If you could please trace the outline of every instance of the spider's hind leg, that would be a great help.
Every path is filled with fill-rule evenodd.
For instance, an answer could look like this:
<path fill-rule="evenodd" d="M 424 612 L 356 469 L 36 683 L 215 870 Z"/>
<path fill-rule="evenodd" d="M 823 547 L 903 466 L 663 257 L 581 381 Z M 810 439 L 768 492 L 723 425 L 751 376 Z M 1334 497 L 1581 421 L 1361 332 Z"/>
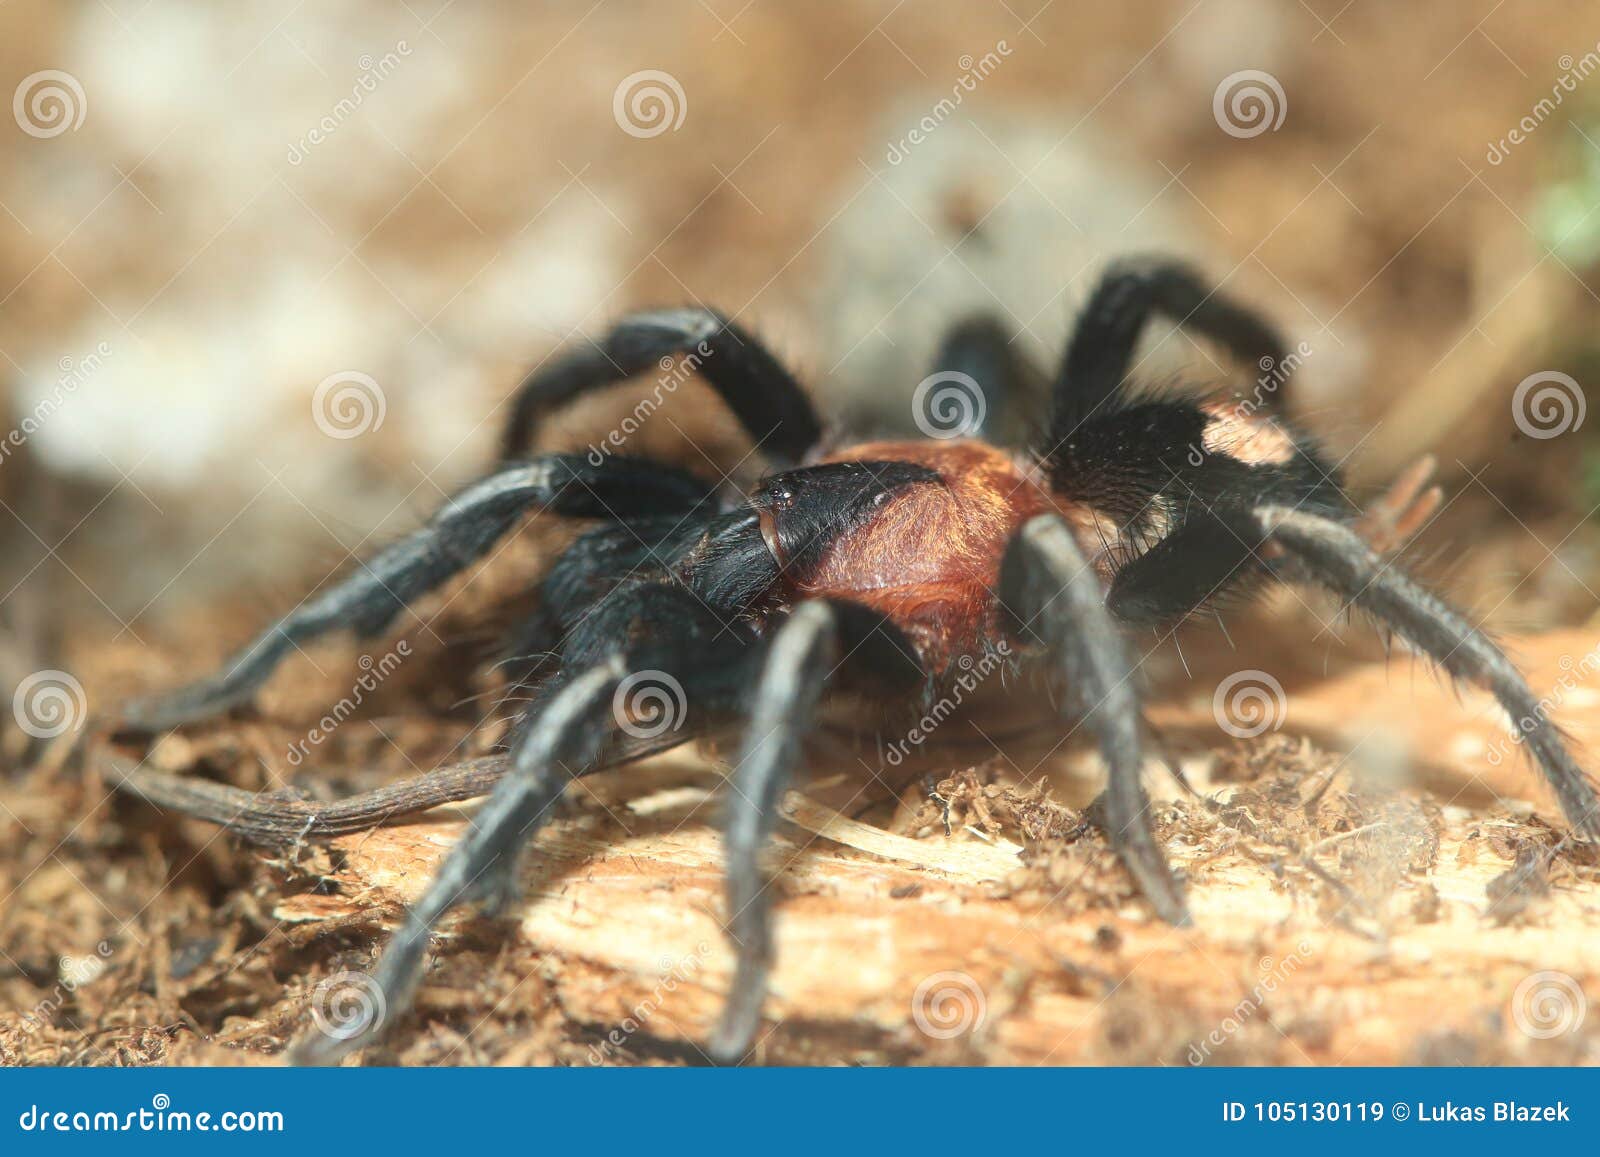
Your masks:
<path fill-rule="evenodd" d="M 946 332 L 927 376 L 960 375 L 975 383 L 979 396 L 968 410 L 973 420 L 962 429 L 965 435 L 1006 443 L 1019 443 L 1035 432 L 1028 417 L 1036 410 L 1038 398 L 1044 393 L 1044 375 L 1033 365 L 1006 325 L 993 315 L 977 314 L 956 323 Z M 938 414 L 927 415 L 938 426 Z M 966 387 L 957 377 L 956 384 Z"/>
<path fill-rule="evenodd" d="M 1138 340 L 1153 316 L 1165 316 L 1186 329 L 1215 340 L 1255 374 L 1270 368 L 1276 371 L 1279 386 L 1294 366 L 1285 358 L 1285 344 L 1275 329 L 1251 309 L 1234 301 L 1181 262 L 1162 258 L 1119 261 L 1106 271 L 1080 313 L 1056 377 L 1053 425 L 1059 441 L 1118 394 L 1131 369 Z"/>
<path fill-rule="evenodd" d="M 517 390 L 502 438 L 502 456 L 511 458 L 524 454 L 542 420 L 553 410 L 589 392 L 614 385 L 659 366 L 662 377 L 656 394 L 676 389 L 681 378 L 696 372 L 714 389 L 767 457 L 786 464 L 800 461 L 822 439 L 822 426 L 802 388 L 785 367 L 752 335 L 718 313 L 701 307 L 636 313 L 621 320 L 602 338 L 561 351 L 531 372 Z"/>

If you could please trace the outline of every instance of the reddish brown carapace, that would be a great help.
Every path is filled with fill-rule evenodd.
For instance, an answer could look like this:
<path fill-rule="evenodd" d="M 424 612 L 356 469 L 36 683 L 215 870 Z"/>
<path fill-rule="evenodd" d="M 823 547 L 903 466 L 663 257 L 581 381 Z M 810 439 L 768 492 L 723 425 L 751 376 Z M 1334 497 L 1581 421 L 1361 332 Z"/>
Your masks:
<path fill-rule="evenodd" d="M 1087 534 L 1093 518 L 1086 508 L 1055 498 L 1027 464 L 1001 448 L 975 440 L 864 443 L 846 447 L 827 456 L 822 462 L 897 461 L 918 464 L 938 473 L 939 483 L 910 486 L 893 494 L 870 520 L 839 537 L 804 575 L 787 575 L 789 598 L 830 597 L 848 599 L 882 613 L 923 647 L 931 670 L 938 671 L 964 655 L 979 655 L 1000 636 L 995 593 L 1002 554 L 1015 533 L 1030 517 L 1056 511 Z"/>

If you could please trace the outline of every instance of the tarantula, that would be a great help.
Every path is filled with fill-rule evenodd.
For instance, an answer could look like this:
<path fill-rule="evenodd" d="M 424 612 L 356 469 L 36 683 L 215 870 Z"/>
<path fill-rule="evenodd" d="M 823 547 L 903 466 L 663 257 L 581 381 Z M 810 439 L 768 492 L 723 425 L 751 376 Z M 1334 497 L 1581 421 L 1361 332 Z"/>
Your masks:
<path fill-rule="evenodd" d="M 726 812 L 727 914 L 736 974 L 709 1052 L 719 1062 L 743 1059 L 759 1026 L 772 951 L 770 892 L 758 858 L 809 731 L 832 710 L 885 720 L 898 707 L 926 708 L 963 666 L 1000 650 L 1043 665 L 1057 688 L 1063 726 L 1087 725 L 1109 772 L 1100 818 L 1110 841 L 1158 916 L 1177 925 L 1189 921 L 1183 890 L 1154 837 L 1141 774 L 1142 717 L 1124 634 L 1134 627 L 1171 627 L 1225 593 L 1272 581 L 1321 584 L 1457 676 L 1486 685 L 1513 719 L 1576 832 L 1600 839 L 1598 797 L 1513 665 L 1482 632 L 1379 556 L 1326 458 L 1275 407 L 1135 394 L 1128 383 L 1136 343 L 1150 318 L 1161 314 L 1251 365 L 1289 366 L 1274 328 L 1176 262 L 1140 259 L 1112 266 L 1088 298 L 1055 375 L 1047 433 L 1026 453 L 987 441 L 980 425 L 955 438 L 832 445 L 801 386 L 755 338 L 712 310 L 688 309 L 629 315 L 598 342 L 574 348 L 532 372 L 516 394 L 501 465 L 447 502 L 432 519 L 272 625 L 209 680 L 129 707 L 125 718 L 142 731 L 172 727 L 244 703 L 297 644 L 340 628 L 368 637 L 384 630 L 408 604 L 468 567 L 533 510 L 598 522 L 552 563 L 515 652 L 546 649 L 557 656 L 508 742 L 507 766 L 477 818 L 387 946 L 374 975 L 398 1014 L 417 986 L 431 931 L 451 907 L 474 900 L 498 909 L 513 893 L 517 857 L 573 778 L 742 722 L 746 728 Z M 600 451 L 522 457 L 541 418 L 558 405 L 686 355 L 776 470 L 735 501 L 672 465 Z M 997 322 L 975 321 L 952 329 L 935 370 L 980 382 L 991 415 L 1030 372 Z M 682 725 L 671 731 L 627 726 L 622 691 L 641 672 L 667 676 L 684 690 Z M 324 1063 L 369 1041 L 374 1031 L 348 1039 L 308 1038 L 294 1056 Z M 483 792 L 476 780 L 437 788 L 429 802 Z M 340 829 L 309 819 L 303 835 Z"/>

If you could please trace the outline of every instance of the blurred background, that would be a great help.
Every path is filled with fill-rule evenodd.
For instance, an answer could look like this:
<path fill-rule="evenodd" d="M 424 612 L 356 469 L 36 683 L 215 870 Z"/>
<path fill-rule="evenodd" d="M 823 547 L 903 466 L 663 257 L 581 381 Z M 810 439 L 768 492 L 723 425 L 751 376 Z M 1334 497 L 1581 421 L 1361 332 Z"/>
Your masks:
<path fill-rule="evenodd" d="M 1186 0 L 1091 4 L 1063 0 L 783 3 L 777 0 L 245 3 L 210 8 L 163 0 L 10 1 L 0 17 L 0 275 L 0 572 L 0 674 L 7 699 L 38 671 L 69 673 L 68 710 L 101 708 L 209 665 L 351 557 L 416 521 L 488 464 L 507 397 L 527 367 L 634 307 L 713 304 L 764 336 L 840 419 L 869 429 L 909 427 L 910 398 L 948 321 L 979 309 L 995 312 L 1045 365 L 1108 257 L 1157 250 L 1188 256 L 1230 294 L 1256 305 L 1307 351 L 1288 406 L 1369 496 L 1423 452 L 1436 453 L 1447 503 L 1408 558 L 1498 630 L 1520 633 L 1595 623 L 1600 606 L 1600 419 L 1583 420 L 1600 350 L 1600 12 L 1584 0 L 1381 4 L 1368 0 Z M 710 404 L 688 405 L 642 434 L 641 447 L 726 470 L 746 459 L 739 433 Z M 1205 385 L 1232 372 L 1215 351 L 1160 331 L 1149 336 L 1148 376 Z M 13 891 L 51 847 L 13 838 L 53 826 L 45 804 L 13 792 L 0 816 L 3 843 L 34 850 L 3 869 Z M 624 389 L 556 423 L 546 444 L 581 447 L 633 407 Z M 5 721 L 0 754 L 12 770 L 40 759 L 39 735 Z"/>
<path fill-rule="evenodd" d="M 2 469 L 7 621 L 20 648 L 66 647 L 45 665 L 94 668 L 74 646 L 164 639 L 196 601 L 235 597 L 266 607 L 396 526 L 408 525 L 486 463 L 504 399 L 527 366 L 634 306 L 712 303 L 760 331 L 844 418 L 900 424 L 944 324 L 967 311 L 994 310 L 1037 358 L 1050 358 L 1106 255 L 1162 249 L 1190 255 L 1231 293 L 1256 304 L 1309 349 L 1291 408 L 1370 487 L 1429 449 L 1458 495 L 1434 544 L 1455 551 L 1451 519 L 1470 515 L 1475 547 L 1496 553 L 1460 590 L 1515 627 L 1591 613 L 1594 540 L 1576 520 L 1599 495 L 1589 426 L 1534 441 L 1514 423 L 1513 391 L 1529 373 L 1563 370 L 1582 388 L 1594 351 L 1594 261 L 1600 253 L 1599 21 L 1585 5 L 1290 5 L 1251 0 L 1101 5 L 1050 3 L 872 4 L 683 3 L 234 5 L 227 10 L 112 3 L 9 3 L 0 13 L 0 60 L 15 115 L 0 139 L 0 397 L 16 430 Z M 1185 339 L 1156 335 L 1152 377 L 1221 378 L 1221 362 Z M 737 435 L 701 406 L 699 442 L 737 446 Z M 1564 516 L 1547 553 L 1518 527 Z M 578 420 L 565 442 L 585 445 L 593 420 Z"/>

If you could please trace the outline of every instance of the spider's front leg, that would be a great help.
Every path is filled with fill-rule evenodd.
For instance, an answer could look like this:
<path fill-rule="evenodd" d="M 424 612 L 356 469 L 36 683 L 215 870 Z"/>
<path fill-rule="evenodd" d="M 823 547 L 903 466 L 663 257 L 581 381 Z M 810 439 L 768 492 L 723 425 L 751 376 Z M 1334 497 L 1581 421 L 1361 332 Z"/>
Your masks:
<path fill-rule="evenodd" d="M 779 819 L 779 804 L 799 758 L 804 737 L 812 730 L 823 683 L 836 675 L 843 691 L 862 691 L 878 698 L 907 698 L 925 682 L 925 672 L 908 638 L 880 615 L 850 602 L 818 600 L 800 603 L 779 628 L 767 647 L 749 713 L 745 742 L 731 780 L 726 822 L 727 889 L 727 930 L 736 951 L 736 973 L 723 1016 L 710 1043 L 710 1056 L 719 1063 L 736 1064 L 749 1053 L 759 1023 L 772 956 L 771 889 L 758 860 Z"/>
<path fill-rule="evenodd" d="M 803 604 L 765 641 L 752 638 L 681 586 L 644 582 L 616 593 L 597 609 L 565 651 L 571 663 L 540 696 L 510 753 L 510 765 L 475 820 L 386 948 L 373 974 L 391 1022 L 405 1012 L 417 986 L 432 931 L 451 908 L 477 900 L 498 911 L 513 894 L 518 852 L 548 819 L 570 780 L 614 764 L 627 713 L 629 680 L 642 675 L 679 693 L 670 740 L 684 742 L 752 713 L 743 755 L 733 775 L 728 837 L 729 931 L 738 961 L 728 1008 L 713 1045 L 715 1059 L 737 1061 L 746 1053 L 759 1017 L 770 956 L 770 899 L 758 854 L 776 822 L 778 806 L 824 680 L 836 672 L 843 654 L 874 690 L 908 694 L 923 678 L 905 637 L 869 611 L 841 604 Z M 291 1054 L 296 1063 L 327 1064 L 374 1041 L 385 1026 L 376 1023 L 344 1040 L 316 1033 L 298 1041 Z"/>
<path fill-rule="evenodd" d="M 752 641 L 681 587 L 644 582 L 616 594 L 590 618 L 575 649 L 569 640 L 568 663 L 539 697 L 509 754 L 509 764 L 463 838 L 453 847 L 435 877 L 384 950 L 373 975 L 391 1023 L 407 1010 L 418 983 L 431 933 L 446 914 L 458 905 L 481 900 L 490 911 L 501 910 L 512 895 L 520 850 L 548 819 L 571 780 L 614 763 L 609 753 L 637 703 L 626 685 L 632 674 L 670 691 L 669 715 L 649 721 L 680 743 L 705 732 L 716 718 L 735 713 L 743 697 L 744 662 Z M 376 1040 L 386 1026 L 377 1022 L 344 1039 L 315 1032 L 299 1040 L 290 1053 L 296 1064 L 328 1064 Z M 587 645 L 598 639 L 608 640 L 603 649 Z"/>
<path fill-rule="evenodd" d="M 402 924 L 387 945 L 373 975 L 387 1017 L 398 1017 L 412 1004 L 433 929 L 449 910 L 462 903 L 483 899 L 492 910 L 507 900 L 519 849 L 546 820 L 571 778 L 592 766 L 606 733 L 612 698 L 627 670 L 620 654 L 571 680 L 546 703 L 539 726 L 513 752 L 511 765 L 419 901 L 408 909 Z M 315 1031 L 292 1046 L 290 1060 L 301 1065 L 331 1065 L 350 1052 L 373 1042 L 385 1026 L 374 1022 L 357 1034 L 342 1036 Z"/>
<path fill-rule="evenodd" d="M 455 495 L 420 529 L 387 546 L 323 592 L 309 597 L 228 660 L 216 675 L 185 688 L 133 702 L 122 708 L 125 725 L 144 730 L 159 730 L 210 717 L 249 700 L 290 652 L 301 644 L 341 628 L 364 638 L 382 633 L 408 604 L 438 587 L 480 559 L 524 516 L 538 508 L 573 517 L 615 520 L 693 511 L 709 498 L 709 487 L 685 472 L 643 460 L 611 457 L 596 465 L 583 456 L 554 454 L 503 467 Z"/>
<path fill-rule="evenodd" d="M 1146 897 L 1164 920 L 1179 926 L 1190 922 L 1182 888 L 1156 841 L 1142 782 L 1141 715 L 1134 671 L 1120 627 L 1107 608 L 1100 578 L 1078 545 L 1069 526 L 1055 514 L 1032 518 L 1016 535 L 1003 558 L 999 592 L 1013 633 L 1045 652 L 1060 679 L 1073 720 L 1085 719 L 1096 737 L 1109 773 L 1105 805 L 1107 836 Z"/>
<path fill-rule="evenodd" d="M 1413 647 L 1437 661 L 1451 676 L 1482 685 L 1495 696 L 1537 762 L 1574 831 L 1594 841 L 1600 841 L 1600 798 L 1590 777 L 1581 769 L 1567 749 L 1559 729 L 1511 661 L 1489 637 L 1442 600 L 1379 557 L 1354 529 L 1330 517 L 1266 502 L 1253 510 L 1254 529 L 1287 550 L 1292 562 L 1277 567 L 1281 577 L 1311 582 L 1325 587 L 1395 631 Z"/>

